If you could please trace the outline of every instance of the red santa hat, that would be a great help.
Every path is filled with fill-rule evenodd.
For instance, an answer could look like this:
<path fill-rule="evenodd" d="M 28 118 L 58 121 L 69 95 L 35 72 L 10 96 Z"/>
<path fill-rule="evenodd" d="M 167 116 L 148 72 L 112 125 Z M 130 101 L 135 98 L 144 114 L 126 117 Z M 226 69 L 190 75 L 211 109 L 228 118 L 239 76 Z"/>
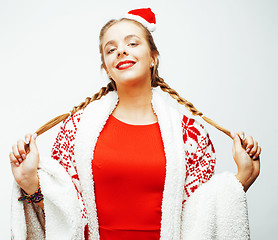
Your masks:
<path fill-rule="evenodd" d="M 151 32 L 152 32 L 155 30 L 156 26 L 156 20 L 155 15 L 151 10 L 150 8 L 143 8 L 139 9 L 135 9 L 128 12 L 124 17 L 126 18 L 135 20 L 139 22 L 144 26 Z"/>

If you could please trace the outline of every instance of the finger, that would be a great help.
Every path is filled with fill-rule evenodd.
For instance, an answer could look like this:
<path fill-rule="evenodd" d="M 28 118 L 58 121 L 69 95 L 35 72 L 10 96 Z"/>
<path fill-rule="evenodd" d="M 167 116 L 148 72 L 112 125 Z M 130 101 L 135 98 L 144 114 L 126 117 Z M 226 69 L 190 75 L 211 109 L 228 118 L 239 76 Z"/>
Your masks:
<path fill-rule="evenodd" d="M 19 166 L 19 162 L 15 156 L 14 156 L 13 152 L 10 152 L 9 156 L 10 160 L 10 163 L 13 165 Z"/>
<path fill-rule="evenodd" d="M 16 159 L 21 163 L 22 161 L 21 155 L 19 154 L 18 149 L 16 144 L 15 143 L 12 147 L 13 153 Z"/>
<path fill-rule="evenodd" d="M 255 176 L 257 178 L 259 176 L 260 170 L 260 160 L 255 161 L 253 162 L 254 170 L 252 176 Z"/>
<path fill-rule="evenodd" d="M 235 134 L 239 135 L 240 139 L 244 140 L 245 138 L 245 133 L 242 131 L 240 131 Z"/>
<path fill-rule="evenodd" d="M 236 133 L 234 138 L 233 145 L 236 150 L 238 146 L 239 148 L 239 144 L 241 147 L 241 143 L 240 138 L 238 134 L 239 133 Z"/>
<path fill-rule="evenodd" d="M 25 150 L 27 154 L 30 152 L 30 147 L 29 146 L 32 135 L 32 134 L 29 133 L 25 135 Z"/>
<path fill-rule="evenodd" d="M 22 159 L 24 160 L 26 159 L 25 144 L 23 140 L 21 139 L 17 141 L 17 146 L 19 154 L 20 154 Z"/>
<path fill-rule="evenodd" d="M 258 146 L 258 142 L 256 141 L 255 140 L 254 145 L 250 151 L 249 154 L 250 158 L 251 157 L 257 152 Z"/>
<path fill-rule="evenodd" d="M 254 160 L 258 159 L 260 154 L 261 154 L 261 148 L 259 145 L 257 151 L 253 157 Z"/>
<path fill-rule="evenodd" d="M 240 154 L 243 150 L 244 152 L 243 146 L 242 148 L 241 140 L 238 134 L 236 134 L 234 138 L 233 145 L 233 150 L 232 148 L 233 154 L 234 156 Z"/>
<path fill-rule="evenodd" d="M 30 140 L 32 136 L 33 135 L 29 133 L 25 135 L 25 143 L 28 144 L 30 143 Z"/>
<path fill-rule="evenodd" d="M 253 136 L 247 136 L 244 142 L 246 143 L 246 152 L 249 153 L 251 149 L 252 149 L 254 145 L 254 141 L 252 137 Z"/>
<path fill-rule="evenodd" d="M 240 131 L 236 133 L 239 137 L 241 141 L 241 145 L 243 149 L 246 149 L 247 143 L 245 141 L 245 133 L 242 131 Z"/>
<path fill-rule="evenodd" d="M 29 143 L 30 147 L 30 151 L 33 151 L 38 152 L 37 148 L 36 141 L 37 134 L 35 134 L 37 133 L 33 134 L 30 140 L 30 145 Z"/>

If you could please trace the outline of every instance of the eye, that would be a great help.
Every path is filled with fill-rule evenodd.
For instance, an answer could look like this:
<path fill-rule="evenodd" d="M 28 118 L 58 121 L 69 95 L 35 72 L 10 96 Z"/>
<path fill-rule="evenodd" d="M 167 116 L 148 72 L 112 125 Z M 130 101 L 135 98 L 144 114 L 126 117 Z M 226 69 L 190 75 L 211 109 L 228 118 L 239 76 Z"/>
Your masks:
<path fill-rule="evenodd" d="M 137 43 L 133 42 L 132 42 L 127 45 L 133 47 L 139 45 Z"/>
<path fill-rule="evenodd" d="M 114 48 L 112 48 L 108 50 L 107 53 L 108 54 L 112 53 L 112 52 L 117 49 Z"/>

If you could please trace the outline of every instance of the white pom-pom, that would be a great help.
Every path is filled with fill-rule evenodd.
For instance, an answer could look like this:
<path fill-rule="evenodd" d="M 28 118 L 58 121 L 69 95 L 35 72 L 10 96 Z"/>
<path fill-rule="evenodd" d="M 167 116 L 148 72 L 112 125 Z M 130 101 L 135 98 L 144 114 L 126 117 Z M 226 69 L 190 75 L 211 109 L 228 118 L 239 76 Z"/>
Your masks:
<path fill-rule="evenodd" d="M 151 32 L 154 32 L 156 29 L 156 24 L 152 23 L 149 23 L 147 27 L 146 25 L 147 29 Z"/>

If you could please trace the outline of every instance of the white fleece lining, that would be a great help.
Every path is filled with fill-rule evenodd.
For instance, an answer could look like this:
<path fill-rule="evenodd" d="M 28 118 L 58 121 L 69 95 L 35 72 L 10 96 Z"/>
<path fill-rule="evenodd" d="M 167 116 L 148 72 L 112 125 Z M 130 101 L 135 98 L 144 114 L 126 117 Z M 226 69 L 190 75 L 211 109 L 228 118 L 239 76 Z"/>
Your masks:
<path fill-rule="evenodd" d="M 26 222 L 24 212 L 23 203 L 19 203 L 18 200 L 18 199 L 21 195 L 21 191 L 19 186 L 14 182 L 12 191 L 11 208 L 12 213 L 11 216 L 11 220 L 12 236 L 17 240 L 26 239 L 27 235 L 27 230 L 25 222 Z"/>
<path fill-rule="evenodd" d="M 180 239 L 180 220 L 183 197 L 183 188 L 186 174 L 185 161 L 185 154 L 183 149 L 182 130 L 182 116 L 179 112 L 165 104 L 160 104 L 166 101 L 162 98 L 170 98 L 169 94 L 163 92 L 159 89 L 153 89 L 153 96 L 152 103 L 154 111 L 157 116 L 164 145 L 166 160 L 166 175 L 163 195 L 162 206 L 161 235 L 161 240 Z"/>
<path fill-rule="evenodd" d="M 46 229 L 46 239 L 83 239 L 84 230 L 82 226 L 82 221 L 79 202 L 76 191 L 71 178 L 59 162 L 51 158 L 46 158 L 46 161 L 43 157 L 40 161 L 40 169 L 38 171 L 42 193 L 44 194 L 44 202 Z"/>
<path fill-rule="evenodd" d="M 223 173 L 214 175 L 209 181 L 201 185 L 190 197 L 186 202 L 182 214 L 182 240 L 209 239 L 221 240 L 223 239 L 246 240 L 250 239 L 247 205 L 246 195 L 241 184 L 233 174 L 225 172 Z"/>
<path fill-rule="evenodd" d="M 89 231 L 89 239 L 93 239 L 95 240 L 99 239 L 99 229 L 95 199 L 94 190 L 94 185 L 92 171 L 92 165 L 91 163 L 94 153 L 95 146 L 98 138 L 109 116 L 113 110 L 116 106 L 118 101 L 118 96 L 116 92 L 110 92 L 99 100 L 93 102 L 88 105 L 85 109 L 82 118 L 81 118 L 76 136 L 75 155 L 77 166 L 77 171 L 79 176 L 81 188 L 81 192 L 86 206 L 87 212 Z"/>

